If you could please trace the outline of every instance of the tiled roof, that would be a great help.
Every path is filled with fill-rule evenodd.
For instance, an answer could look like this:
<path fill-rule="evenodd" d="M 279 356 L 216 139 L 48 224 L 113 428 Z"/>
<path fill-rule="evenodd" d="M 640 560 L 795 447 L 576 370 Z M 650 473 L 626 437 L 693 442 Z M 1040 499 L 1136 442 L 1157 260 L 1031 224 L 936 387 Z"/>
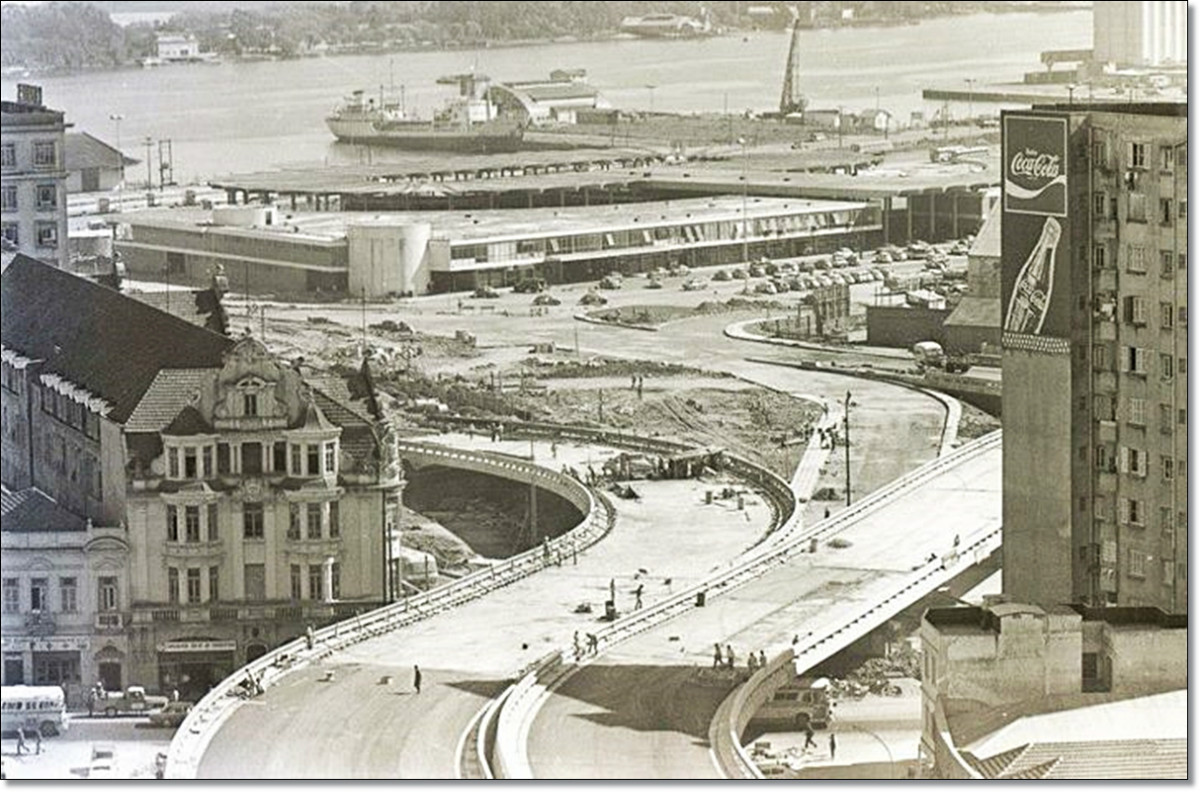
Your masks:
<path fill-rule="evenodd" d="M 121 169 L 123 155 L 115 148 L 85 132 L 69 132 L 65 134 L 64 159 L 66 168 L 71 171 L 93 168 Z M 136 165 L 139 160 L 124 156 L 124 165 Z"/>
<path fill-rule="evenodd" d="M 313 387 L 314 402 L 328 419 L 343 429 L 339 442 L 341 449 L 362 463 L 374 461 L 377 457 L 376 449 L 377 442 L 371 422 L 347 405 L 335 400 L 317 387 Z"/>
<path fill-rule="evenodd" d="M 57 374 L 113 405 L 107 417 L 119 423 L 126 422 L 162 368 L 219 368 L 224 354 L 233 344 L 232 340 L 155 309 L 112 290 L 24 256 L 17 256 L 0 277 L 0 332 L 4 345 L 30 358 L 45 360 L 43 372 Z"/>
<path fill-rule="evenodd" d="M 86 520 L 68 511 L 60 506 L 52 499 L 37 489 L 29 488 L 13 492 L 6 488 L 0 488 L 0 530 L 15 533 L 48 532 L 79 532 L 86 531 Z"/>
<path fill-rule="evenodd" d="M 988 779 L 1074 779 L 1078 780 L 1187 779 L 1187 762 L 1188 742 L 1186 738 L 1156 740 L 1108 740 L 1081 742 L 1053 742 L 1028 744 L 985 759 L 978 759 L 964 751 L 964 757 Z"/>
<path fill-rule="evenodd" d="M 192 399 L 208 376 L 212 374 L 212 369 L 162 369 L 156 376 L 126 422 L 126 431 L 130 433 L 149 432 L 158 432 L 168 425 Z"/>
<path fill-rule="evenodd" d="M 133 299 L 175 316 L 197 326 L 204 327 L 208 315 L 199 313 L 196 302 L 198 292 L 194 290 L 181 290 L 177 288 L 169 291 L 155 291 L 149 292 L 143 291 L 133 292 L 128 295 Z"/>
<path fill-rule="evenodd" d="M 310 430 L 323 430 L 328 431 L 336 428 L 326 417 L 313 401 L 310 401 L 306 407 L 303 421 L 300 427 Z"/>

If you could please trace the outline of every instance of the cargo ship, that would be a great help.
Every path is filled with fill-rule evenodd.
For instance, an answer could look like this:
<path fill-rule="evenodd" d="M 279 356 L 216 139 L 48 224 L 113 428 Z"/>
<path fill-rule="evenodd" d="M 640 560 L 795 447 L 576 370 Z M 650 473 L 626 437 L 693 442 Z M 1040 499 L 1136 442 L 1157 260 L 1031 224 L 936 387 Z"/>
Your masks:
<path fill-rule="evenodd" d="M 496 106 L 485 96 L 476 96 L 476 88 L 487 80 L 472 74 L 440 78 L 439 84 L 456 83 L 460 86 L 460 95 L 450 101 L 429 120 L 411 117 L 400 104 L 367 98 L 363 90 L 356 90 L 325 119 L 329 129 L 339 141 L 356 144 L 385 146 L 413 150 L 430 150 L 475 153 L 509 152 L 519 150 L 526 126 L 521 120 L 499 115 Z"/>
<path fill-rule="evenodd" d="M 665 13 L 623 18 L 620 28 L 622 32 L 642 37 L 655 38 L 692 38 L 708 36 L 714 34 L 707 13 L 699 19 L 691 17 Z"/>

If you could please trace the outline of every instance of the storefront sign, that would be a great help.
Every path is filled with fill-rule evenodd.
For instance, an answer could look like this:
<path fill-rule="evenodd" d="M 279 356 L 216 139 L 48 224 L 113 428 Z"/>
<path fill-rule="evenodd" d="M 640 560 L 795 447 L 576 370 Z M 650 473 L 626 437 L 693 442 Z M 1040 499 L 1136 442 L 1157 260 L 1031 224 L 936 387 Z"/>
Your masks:
<path fill-rule="evenodd" d="M 30 637 L 6 637 L 2 641 L 2 651 L 64 652 L 77 651 L 86 651 L 89 646 L 89 638 L 76 636 L 66 637 L 36 638 Z"/>
<path fill-rule="evenodd" d="M 173 652 L 231 652 L 236 650 L 236 641 L 232 640 L 181 640 L 161 643 L 157 645 L 157 651 L 166 653 Z"/>

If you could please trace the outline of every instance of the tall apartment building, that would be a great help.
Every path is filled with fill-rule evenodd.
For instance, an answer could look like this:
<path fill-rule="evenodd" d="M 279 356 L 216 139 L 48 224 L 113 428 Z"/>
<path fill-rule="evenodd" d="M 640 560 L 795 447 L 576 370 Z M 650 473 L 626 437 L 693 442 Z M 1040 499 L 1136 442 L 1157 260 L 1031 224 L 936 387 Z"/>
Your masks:
<path fill-rule="evenodd" d="M 352 397 L 344 379 L 306 374 L 274 356 L 252 336 L 233 340 L 36 260 L 18 255 L 0 278 L 0 385 L 1 493 L 3 683 L 63 684 L 77 706 L 79 691 L 99 679 L 110 689 L 136 683 L 196 696 L 237 667 L 315 626 L 371 609 L 383 601 L 385 569 L 398 558 L 396 520 L 401 482 L 394 441 Z"/>
<path fill-rule="evenodd" d="M 67 197 L 66 189 L 65 136 L 64 113 L 43 107 L 41 87 L 23 84 L 18 86 L 18 101 L 0 101 L 0 234 L 20 252 L 64 268 L 68 261 Z"/>
<path fill-rule="evenodd" d="M 1002 273 L 1004 469 L 1004 593 L 1009 600 L 1051 607 L 1061 604 L 1155 606 L 1171 614 L 1187 611 L 1187 106 L 1161 104 L 1061 105 L 1003 114 L 1004 195 L 1002 237 Z"/>

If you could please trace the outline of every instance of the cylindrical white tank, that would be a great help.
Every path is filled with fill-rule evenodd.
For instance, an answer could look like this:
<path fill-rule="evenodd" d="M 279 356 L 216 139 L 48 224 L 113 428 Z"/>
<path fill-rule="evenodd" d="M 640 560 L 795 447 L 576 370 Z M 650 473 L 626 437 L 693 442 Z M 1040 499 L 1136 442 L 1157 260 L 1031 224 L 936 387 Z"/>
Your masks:
<path fill-rule="evenodd" d="M 428 245 L 433 232 L 431 224 L 405 222 L 399 219 L 382 217 L 355 221 L 349 224 L 347 230 L 350 293 L 357 296 L 364 293 L 369 298 L 425 293 L 429 284 Z"/>

